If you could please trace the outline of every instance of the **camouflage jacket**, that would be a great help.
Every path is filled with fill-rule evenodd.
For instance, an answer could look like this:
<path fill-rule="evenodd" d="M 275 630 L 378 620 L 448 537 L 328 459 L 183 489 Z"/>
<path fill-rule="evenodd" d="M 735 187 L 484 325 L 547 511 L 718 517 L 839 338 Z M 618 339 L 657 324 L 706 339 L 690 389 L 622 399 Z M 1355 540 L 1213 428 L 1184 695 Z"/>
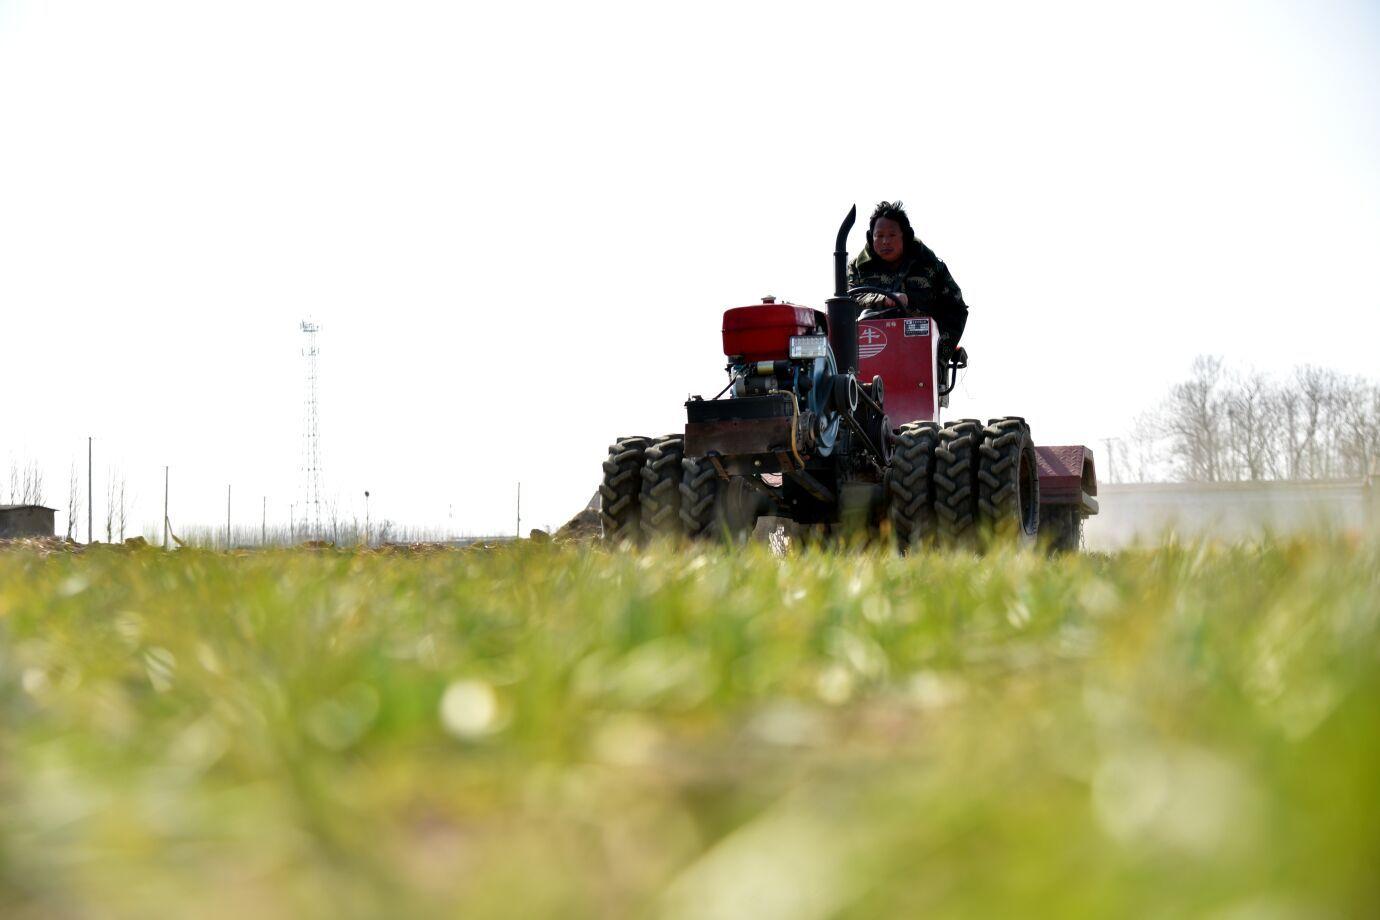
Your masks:
<path fill-rule="evenodd" d="M 946 266 L 927 246 L 916 239 L 915 245 L 894 268 L 873 253 L 869 244 L 850 264 L 848 271 L 849 287 L 874 286 L 908 294 L 908 306 L 904 312 L 908 315 L 925 315 L 933 317 L 938 323 L 943 338 L 952 347 L 956 345 L 964 330 L 968 313 L 961 291 Z M 876 293 L 858 296 L 857 301 L 865 312 L 876 312 L 886 309 L 884 298 Z"/>

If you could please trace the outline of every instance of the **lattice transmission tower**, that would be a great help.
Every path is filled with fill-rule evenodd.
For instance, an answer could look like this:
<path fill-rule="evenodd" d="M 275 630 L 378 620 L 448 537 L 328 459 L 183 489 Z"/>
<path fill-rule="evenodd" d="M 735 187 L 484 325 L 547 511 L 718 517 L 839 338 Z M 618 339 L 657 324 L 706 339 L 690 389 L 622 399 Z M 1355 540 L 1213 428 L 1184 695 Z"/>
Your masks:
<path fill-rule="evenodd" d="M 318 364 L 319 350 L 317 336 L 321 327 L 307 319 L 300 323 L 300 329 L 306 339 L 301 352 L 305 365 L 304 423 L 303 462 L 304 511 L 303 518 L 310 539 L 319 539 L 322 533 L 321 524 L 321 486 L 322 470 L 320 442 L 318 402 Z"/>

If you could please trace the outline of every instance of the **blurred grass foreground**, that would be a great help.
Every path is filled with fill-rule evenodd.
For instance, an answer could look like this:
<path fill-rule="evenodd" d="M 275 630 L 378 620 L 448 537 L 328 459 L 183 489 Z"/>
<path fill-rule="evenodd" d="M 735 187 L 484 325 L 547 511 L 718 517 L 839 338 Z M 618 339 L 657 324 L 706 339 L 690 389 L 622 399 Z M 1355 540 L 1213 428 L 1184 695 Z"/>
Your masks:
<path fill-rule="evenodd" d="M 7 917 L 494 916 L 731 918 L 1102 916 L 1264 918 L 1380 916 L 1380 549 L 1370 541 L 1323 537 L 1226 546 L 1180 545 L 1087 557 L 841 554 L 675 549 L 620 554 L 548 543 L 414 556 L 295 551 L 236 554 L 91 551 L 79 556 L 0 552 L 0 914 Z"/>

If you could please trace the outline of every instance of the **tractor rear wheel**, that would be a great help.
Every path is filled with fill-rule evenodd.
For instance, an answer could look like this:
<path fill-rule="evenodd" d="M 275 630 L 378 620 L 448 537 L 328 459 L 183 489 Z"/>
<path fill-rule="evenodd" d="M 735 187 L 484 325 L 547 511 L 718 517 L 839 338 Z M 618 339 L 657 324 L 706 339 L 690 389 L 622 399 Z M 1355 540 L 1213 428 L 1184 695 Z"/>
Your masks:
<path fill-rule="evenodd" d="M 980 450 L 978 498 L 980 524 L 985 543 L 1033 547 L 1037 536 L 1040 516 L 1038 475 L 1034 448 L 1028 427 L 1022 418 L 992 419 L 983 432 Z"/>
<path fill-rule="evenodd" d="M 1082 545 L 1083 516 L 1075 505 L 1044 505 L 1040 507 L 1039 536 L 1051 555 L 1077 552 Z"/>
<path fill-rule="evenodd" d="M 936 422 L 913 422 L 902 426 L 895 440 L 890 460 L 883 478 L 887 517 L 899 548 L 903 552 L 926 548 L 933 543 L 937 527 L 934 506 L 934 479 L 935 452 L 941 429 Z"/>
<path fill-rule="evenodd" d="M 937 531 L 940 543 L 946 547 L 971 549 L 976 548 L 976 531 L 979 447 L 983 436 L 983 427 L 977 419 L 962 419 L 940 430 L 938 444 L 935 450 L 935 469 L 933 474 Z"/>
<path fill-rule="evenodd" d="M 640 473 L 644 460 L 644 452 L 650 441 L 645 436 L 622 437 L 609 447 L 608 457 L 603 464 L 603 476 L 599 489 L 602 539 L 609 543 L 627 542 L 635 545 L 640 542 L 640 496 L 642 481 Z"/>
<path fill-rule="evenodd" d="M 640 515 L 641 536 L 644 540 L 661 539 L 677 539 L 684 536 L 685 528 L 680 515 L 682 497 L 681 488 L 683 473 L 683 434 L 664 436 L 646 448 L 641 472 Z"/>

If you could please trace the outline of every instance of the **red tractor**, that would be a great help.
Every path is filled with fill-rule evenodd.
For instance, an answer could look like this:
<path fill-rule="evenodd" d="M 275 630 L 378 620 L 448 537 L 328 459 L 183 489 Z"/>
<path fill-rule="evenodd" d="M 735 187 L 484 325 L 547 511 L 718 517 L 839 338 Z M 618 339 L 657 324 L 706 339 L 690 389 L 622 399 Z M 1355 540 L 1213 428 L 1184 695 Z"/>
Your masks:
<path fill-rule="evenodd" d="M 765 298 L 762 303 L 726 310 L 722 330 L 729 383 L 716 397 L 688 399 L 685 431 L 660 438 L 623 437 L 610 446 L 599 493 L 604 540 L 637 543 L 658 537 L 742 537 L 764 514 L 794 520 L 804 534 L 826 535 L 840 530 L 878 535 L 888 528 L 903 551 L 934 545 L 977 548 L 998 542 L 1029 546 L 1042 541 L 1053 551 L 1078 549 L 1084 518 L 1098 511 L 1092 450 L 1082 446 L 1035 446 L 1023 417 L 942 422 L 939 414 L 968 358 L 962 348 L 940 360 L 938 323 L 931 317 L 878 314 L 860 316 L 855 296 L 880 289 L 846 287 L 846 242 L 857 213 L 852 209 L 838 231 L 834 256 L 835 290 L 824 311 Z"/>

